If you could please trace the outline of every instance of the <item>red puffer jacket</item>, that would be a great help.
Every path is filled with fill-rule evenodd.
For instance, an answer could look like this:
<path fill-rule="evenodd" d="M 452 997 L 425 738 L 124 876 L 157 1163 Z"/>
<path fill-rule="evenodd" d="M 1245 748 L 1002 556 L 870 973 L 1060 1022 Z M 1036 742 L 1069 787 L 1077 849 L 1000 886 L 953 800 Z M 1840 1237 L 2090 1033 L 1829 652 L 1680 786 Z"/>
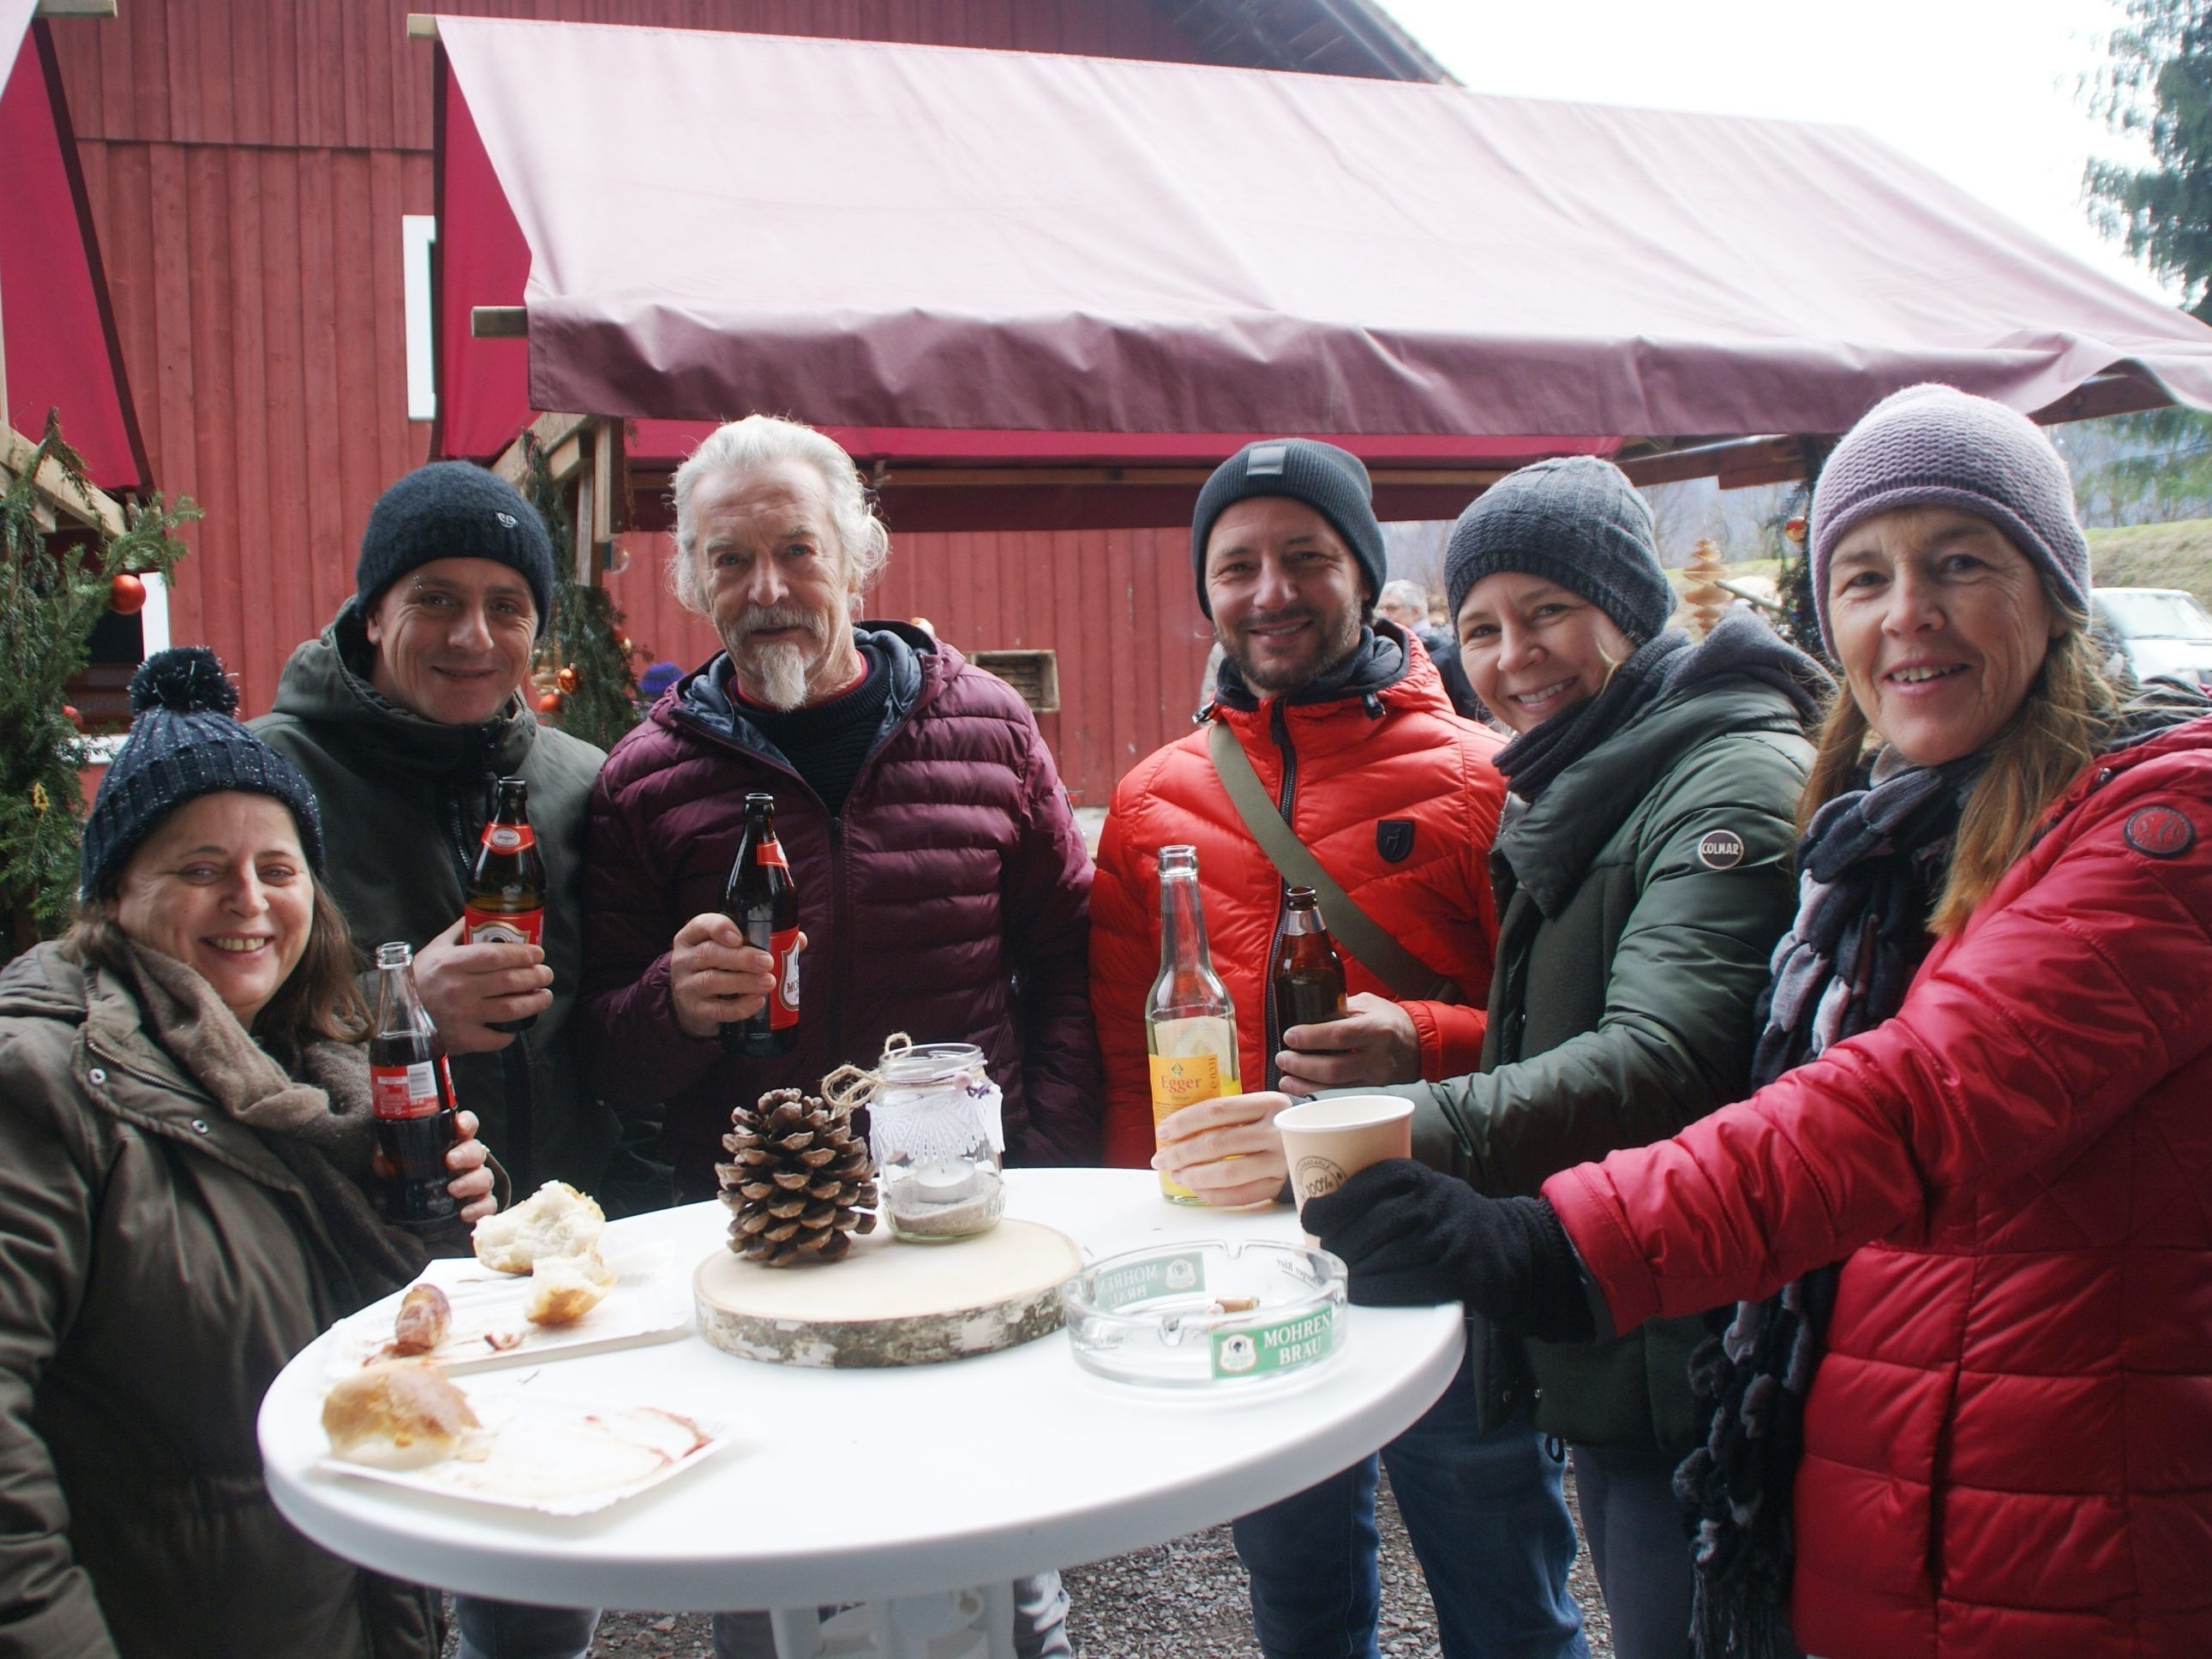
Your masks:
<path fill-rule="evenodd" d="M 1428 966 L 1457 982 L 1466 1003 L 1407 1002 L 1421 1043 L 1421 1077 L 1432 1079 L 1474 1070 L 1480 1060 L 1497 920 L 1487 861 L 1506 790 L 1491 760 L 1503 739 L 1455 715 L 1433 663 L 1385 623 L 1367 667 L 1328 701 L 1218 701 L 1212 712 L 1237 734 L 1261 780 L 1303 841 L 1364 910 Z M 1143 1009 L 1159 963 L 1158 853 L 1164 845 L 1194 844 L 1212 963 L 1236 1006 L 1242 1082 L 1248 1090 L 1266 1087 L 1267 979 L 1286 884 L 1243 824 L 1214 770 L 1203 726 L 1137 765 L 1118 785 L 1102 838 L 1092 913 L 1091 998 L 1106 1074 L 1106 1156 L 1109 1164 L 1142 1167 L 1155 1150 Z M 1340 942 L 1349 992 L 1391 994 Z"/>
<path fill-rule="evenodd" d="M 662 1146 L 685 1196 L 710 1195 L 732 1103 L 785 1085 L 817 1091 L 824 1075 L 847 1060 L 872 1066 L 889 1033 L 979 1045 L 1004 1096 L 1009 1159 L 1030 1165 L 1095 1163 L 1097 1149 L 1097 1061 L 1085 991 L 1090 862 L 1055 769 L 1025 705 L 1005 683 L 965 663 L 957 652 L 903 624 L 864 623 L 893 678 L 884 724 L 837 820 L 730 703 L 726 656 L 674 686 L 610 756 L 590 798 L 580 1037 L 594 1084 L 619 1111 L 668 1103 Z M 666 993 L 674 934 L 693 915 L 718 909 L 743 823 L 743 795 L 752 789 L 776 795 L 778 830 L 799 890 L 802 930 L 800 1042 L 775 1060 L 735 1060 L 676 1027 Z"/>
<path fill-rule="evenodd" d="M 2212 719 L 2199 719 L 2108 757 L 2072 787 L 2048 830 L 1956 935 L 1936 945 L 1894 1018 L 1666 1141 L 1561 1173 L 1545 1186 L 1620 1328 L 1764 1294 L 1821 1263 L 1844 1262 L 1826 1348 L 1808 1403 L 1795 1499 L 1795 1632 L 1807 1651 L 1836 1659 L 2191 1659 L 2212 1650 Z"/>

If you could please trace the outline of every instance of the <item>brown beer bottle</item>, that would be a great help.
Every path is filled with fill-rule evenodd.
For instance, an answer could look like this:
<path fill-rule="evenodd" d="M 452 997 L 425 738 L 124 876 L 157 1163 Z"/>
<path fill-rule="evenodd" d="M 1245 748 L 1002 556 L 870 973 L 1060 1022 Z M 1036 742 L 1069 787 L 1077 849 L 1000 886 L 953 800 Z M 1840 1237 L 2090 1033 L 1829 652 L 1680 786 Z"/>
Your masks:
<path fill-rule="evenodd" d="M 459 1203 L 449 1192 L 446 1153 L 457 1141 L 456 1101 L 444 1045 L 421 1001 L 412 968 L 412 950 L 405 943 L 386 943 L 378 949 L 379 988 L 376 1023 L 368 1045 L 375 1139 L 372 1162 L 372 1190 L 386 1222 L 419 1235 L 447 1232 L 458 1228 Z"/>
<path fill-rule="evenodd" d="M 745 1057 L 767 1057 L 787 1052 L 798 1042 L 800 990 L 798 893 L 775 828 L 775 799 L 769 793 L 748 793 L 744 799 L 744 826 L 724 896 L 722 911 L 738 924 L 747 943 L 771 955 L 776 983 L 763 1009 L 750 1018 L 722 1025 L 720 1036 L 726 1053 Z"/>
<path fill-rule="evenodd" d="M 465 901 L 464 933 L 465 943 L 525 944 L 542 945 L 547 883 L 543 859 L 527 815 L 527 781 L 518 776 L 498 780 L 495 810 L 485 828 Z M 535 1014 L 517 1020 L 491 1024 L 489 1029 L 507 1032 L 525 1031 L 536 1023 Z"/>
<path fill-rule="evenodd" d="M 1346 1018 L 1346 984 L 1341 963 L 1317 906 L 1316 894 L 1310 887 L 1293 886 L 1288 890 L 1285 920 L 1272 969 L 1271 989 L 1275 1020 L 1273 1048 L 1280 1048 L 1282 1034 L 1293 1026 L 1325 1023 Z"/>

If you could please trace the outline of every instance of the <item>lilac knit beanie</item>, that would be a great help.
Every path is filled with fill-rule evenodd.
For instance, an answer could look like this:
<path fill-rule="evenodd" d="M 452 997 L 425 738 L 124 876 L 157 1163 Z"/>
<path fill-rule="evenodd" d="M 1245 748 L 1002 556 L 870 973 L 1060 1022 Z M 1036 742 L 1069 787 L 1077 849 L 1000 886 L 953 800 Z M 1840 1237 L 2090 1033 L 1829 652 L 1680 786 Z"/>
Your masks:
<path fill-rule="evenodd" d="M 1828 602 L 1828 571 L 1833 551 L 1852 528 L 1872 516 L 1900 508 L 1924 506 L 1950 507 L 1988 520 L 2039 569 L 2051 589 L 2077 609 L 2087 610 L 2090 580 L 2088 545 L 2075 514 L 2074 497 L 2066 465 L 2040 428 L 2008 406 L 1931 382 L 1901 390 L 1875 405 L 1844 436 L 1821 471 L 1811 512 L 1812 590 L 1824 643 L 1833 653 Z"/>

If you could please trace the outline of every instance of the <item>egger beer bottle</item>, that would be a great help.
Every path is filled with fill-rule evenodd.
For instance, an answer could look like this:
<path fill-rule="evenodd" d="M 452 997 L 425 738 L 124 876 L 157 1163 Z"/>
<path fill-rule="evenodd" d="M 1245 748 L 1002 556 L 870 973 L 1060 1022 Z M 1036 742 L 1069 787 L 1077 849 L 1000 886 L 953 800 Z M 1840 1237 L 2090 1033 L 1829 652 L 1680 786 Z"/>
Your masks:
<path fill-rule="evenodd" d="M 518 776 L 498 780 L 495 811 L 486 825 L 465 902 L 464 932 L 466 942 L 542 945 L 547 883 L 543 859 L 527 815 L 527 781 Z M 512 1032 L 527 1030 L 537 1019 L 535 1014 L 519 1020 L 491 1024 L 490 1030 Z"/>
<path fill-rule="evenodd" d="M 799 949 L 796 889 L 774 823 L 775 806 L 773 794 L 750 792 L 744 797 L 744 826 L 724 896 L 722 910 L 738 924 L 748 943 L 769 953 L 774 961 L 775 985 L 762 1010 L 750 1019 L 723 1024 L 720 1036 L 726 1053 L 747 1057 L 766 1057 L 787 1052 L 796 1045 L 800 1010 Z"/>
<path fill-rule="evenodd" d="M 375 1139 L 372 1159 L 372 1189 L 379 1208 L 388 1223 L 419 1234 L 438 1234 L 458 1225 L 459 1203 L 447 1189 L 447 1152 L 457 1142 L 456 1100 L 443 1042 L 422 1003 L 413 974 L 411 948 L 404 943 L 386 943 L 378 949 L 379 988 L 376 1021 L 368 1048 Z"/>
<path fill-rule="evenodd" d="M 1211 964 L 1199 888 L 1196 848 L 1185 845 L 1162 848 L 1158 858 L 1162 924 L 1161 968 L 1149 995 L 1146 1014 L 1152 1105 L 1156 1125 L 1172 1112 L 1202 1100 L 1241 1092 L 1234 1006 L 1231 1000 Z M 1171 1201 L 1200 1203 L 1196 1194 L 1161 1174 L 1162 1191 Z"/>

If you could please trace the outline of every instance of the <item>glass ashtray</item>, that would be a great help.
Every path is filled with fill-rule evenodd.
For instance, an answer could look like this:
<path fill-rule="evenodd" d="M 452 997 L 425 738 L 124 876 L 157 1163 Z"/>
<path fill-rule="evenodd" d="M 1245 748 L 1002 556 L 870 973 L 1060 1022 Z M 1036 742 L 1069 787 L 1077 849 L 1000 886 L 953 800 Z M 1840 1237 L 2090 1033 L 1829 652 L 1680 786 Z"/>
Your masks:
<path fill-rule="evenodd" d="M 1341 1351 L 1346 1334 L 1346 1269 L 1340 1259 L 1323 1251 L 1274 1243 L 1203 1241 L 1152 1246 L 1102 1259 L 1061 1285 L 1066 1328 L 1076 1359 L 1086 1370 L 1111 1380 L 1166 1389 L 1248 1388 L 1304 1375 Z"/>

